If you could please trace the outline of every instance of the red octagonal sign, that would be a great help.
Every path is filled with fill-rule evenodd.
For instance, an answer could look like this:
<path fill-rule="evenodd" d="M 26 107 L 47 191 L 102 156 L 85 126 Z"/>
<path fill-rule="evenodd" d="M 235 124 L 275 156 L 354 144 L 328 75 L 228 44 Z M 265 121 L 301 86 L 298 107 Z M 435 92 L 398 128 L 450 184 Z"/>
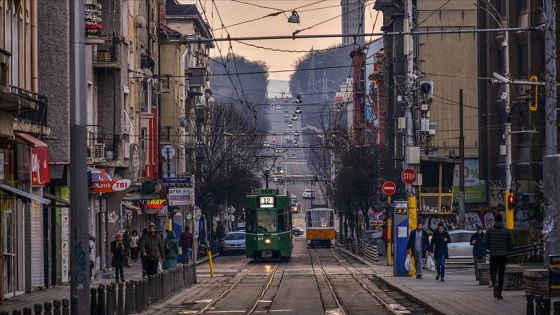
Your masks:
<path fill-rule="evenodd" d="M 384 194 L 389 196 L 394 194 L 396 190 L 396 185 L 392 181 L 388 181 L 384 183 L 382 187 L 382 190 Z"/>
<path fill-rule="evenodd" d="M 408 185 L 412 185 L 416 180 L 417 176 L 417 174 L 415 170 L 411 168 L 406 168 L 402 171 L 401 176 L 401 178 L 404 183 Z"/>

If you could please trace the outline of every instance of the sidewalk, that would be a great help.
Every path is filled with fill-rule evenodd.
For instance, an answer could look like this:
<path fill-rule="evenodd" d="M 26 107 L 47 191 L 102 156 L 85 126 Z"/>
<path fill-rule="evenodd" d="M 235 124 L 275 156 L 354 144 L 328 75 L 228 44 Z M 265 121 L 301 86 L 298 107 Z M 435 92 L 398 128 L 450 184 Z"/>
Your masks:
<path fill-rule="evenodd" d="M 13 310 L 18 310 L 23 311 L 24 306 L 33 309 L 33 305 L 37 303 L 52 302 L 55 300 L 61 300 L 65 298 L 70 299 L 70 285 L 56 285 L 50 288 L 39 291 L 35 291 L 27 294 L 18 295 L 9 299 L 0 302 L 0 311 L 6 311 L 11 314 Z M 137 280 L 142 278 L 142 273 L 141 262 L 139 261 L 134 263 L 129 267 L 124 267 L 124 276 L 125 280 Z M 95 279 L 91 284 L 90 288 L 95 288 L 101 284 L 108 285 L 116 279 Z"/>
<path fill-rule="evenodd" d="M 503 300 L 498 300 L 493 297 L 493 290 L 486 285 L 479 285 L 474 276 L 474 269 L 458 268 L 452 264 L 447 264 L 445 282 L 435 281 L 436 273 L 423 270 L 423 279 L 416 279 L 416 277 L 393 277 L 393 266 L 386 266 L 387 260 L 385 256 L 381 256 L 378 263 L 369 263 L 380 279 L 393 289 L 401 292 L 411 299 L 437 314 L 453 315 L 458 314 L 490 314 L 494 313 L 505 314 L 526 314 L 526 307 L 525 290 L 502 291 Z"/>

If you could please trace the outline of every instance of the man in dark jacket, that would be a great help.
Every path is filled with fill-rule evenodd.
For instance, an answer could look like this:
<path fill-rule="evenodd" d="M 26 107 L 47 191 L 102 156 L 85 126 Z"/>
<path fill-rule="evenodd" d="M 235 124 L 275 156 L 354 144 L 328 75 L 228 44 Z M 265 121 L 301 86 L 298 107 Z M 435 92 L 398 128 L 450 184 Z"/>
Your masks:
<path fill-rule="evenodd" d="M 508 252 L 513 249 L 513 233 L 507 228 L 506 228 L 503 222 L 503 217 L 500 213 L 495 216 L 495 222 L 493 226 L 487 230 L 486 234 L 483 240 L 483 243 L 490 252 L 490 272 L 491 282 L 490 286 L 494 288 L 494 297 L 498 299 L 503 299 L 502 295 L 501 295 L 503 287 L 505 269 L 507 261 Z M 498 279 L 496 284 L 496 272 L 498 275 Z"/>
<path fill-rule="evenodd" d="M 142 237 L 141 251 L 141 255 L 145 257 L 146 263 L 146 272 L 147 276 L 156 274 L 158 270 L 158 262 L 165 260 L 163 243 L 162 239 L 156 231 L 155 224 L 149 223 L 148 234 Z"/>
<path fill-rule="evenodd" d="M 429 252 L 433 253 L 437 272 L 436 280 L 439 280 L 441 276 L 441 282 L 444 282 L 445 272 L 445 260 L 448 259 L 448 248 L 447 244 L 451 242 L 450 236 L 448 232 L 444 230 L 444 223 L 439 223 L 436 232 L 432 236 Z"/>
<path fill-rule="evenodd" d="M 422 262 L 423 258 L 426 258 L 426 252 L 428 248 L 429 244 L 429 237 L 426 231 L 423 230 L 423 223 L 419 222 L 416 229 L 411 232 L 408 240 L 407 247 L 407 251 L 411 251 L 413 254 L 416 270 L 416 279 L 422 279 L 422 268 L 423 270 Z"/>
<path fill-rule="evenodd" d="M 483 231 L 481 225 L 477 225 L 477 231 L 471 236 L 470 243 L 473 247 L 473 251 L 474 265 L 476 281 L 479 281 L 480 277 L 480 273 L 478 263 L 486 263 L 487 248 L 485 246 L 483 241 L 485 233 Z"/>

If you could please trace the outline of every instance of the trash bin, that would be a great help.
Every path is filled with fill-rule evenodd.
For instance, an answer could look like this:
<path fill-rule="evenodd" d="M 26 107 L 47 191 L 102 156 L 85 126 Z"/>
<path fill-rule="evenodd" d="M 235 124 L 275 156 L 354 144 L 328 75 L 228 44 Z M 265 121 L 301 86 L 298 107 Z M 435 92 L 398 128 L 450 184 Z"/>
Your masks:
<path fill-rule="evenodd" d="M 549 255 L 549 297 L 553 296 L 552 295 L 552 291 L 559 291 L 560 289 L 560 255 Z"/>
<path fill-rule="evenodd" d="M 218 251 L 218 243 L 217 241 L 213 241 L 211 244 L 211 250 L 213 253 L 217 253 Z"/>

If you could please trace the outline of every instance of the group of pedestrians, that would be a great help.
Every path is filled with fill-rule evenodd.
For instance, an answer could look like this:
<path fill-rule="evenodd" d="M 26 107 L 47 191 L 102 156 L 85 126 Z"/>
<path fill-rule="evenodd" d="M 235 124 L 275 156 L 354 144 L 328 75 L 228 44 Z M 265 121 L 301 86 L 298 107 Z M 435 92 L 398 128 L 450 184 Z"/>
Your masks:
<path fill-rule="evenodd" d="M 493 288 L 494 297 L 499 300 L 503 299 L 502 293 L 508 252 L 513 249 L 513 235 L 510 229 L 505 226 L 502 214 L 496 214 L 494 225 L 484 232 L 482 226 L 478 224 L 476 232 L 470 237 L 470 243 L 473 247 L 473 254 L 476 280 L 480 281 L 480 274 L 479 263 L 485 263 L 488 251 L 490 256 L 490 282 L 489 287 Z M 451 238 L 443 223 L 439 223 L 437 229 L 433 234 L 430 241 L 427 231 L 423 230 L 423 223 L 419 222 L 415 230 L 411 231 L 407 244 L 407 249 L 414 257 L 417 279 L 422 279 L 423 261 L 428 256 L 432 256 L 434 260 L 437 274 L 435 279 L 444 282 L 445 276 L 445 261 L 449 258 L 448 249 L 448 244 L 451 243 Z"/>
<path fill-rule="evenodd" d="M 124 267 L 128 259 L 136 262 L 139 256 L 141 260 L 143 277 L 156 274 L 159 269 L 167 270 L 176 267 L 178 255 L 183 254 L 183 263 L 187 263 L 192 251 L 193 237 L 189 230 L 189 227 L 185 227 L 185 231 L 181 235 L 179 241 L 173 231 L 167 231 L 163 238 L 156 230 L 155 223 L 151 223 L 143 231 L 142 236 L 138 236 L 137 230 L 133 231 L 131 236 L 125 239 L 125 233 L 117 233 L 114 240 L 111 242 L 112 266 L 114 269 L 116 282 L 125 282 L 124 275 Z"/>

